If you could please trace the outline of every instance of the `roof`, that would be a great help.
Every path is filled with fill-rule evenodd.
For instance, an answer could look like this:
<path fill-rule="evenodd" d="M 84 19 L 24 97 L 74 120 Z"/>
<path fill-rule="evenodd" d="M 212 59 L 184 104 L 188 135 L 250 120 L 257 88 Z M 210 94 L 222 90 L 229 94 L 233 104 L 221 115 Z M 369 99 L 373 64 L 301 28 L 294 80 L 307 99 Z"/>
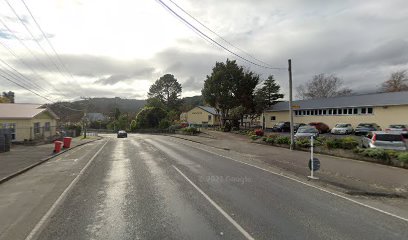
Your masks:
<path fill-rule="evenodd" d="M 92 121 L 103 121 L 107 119 L 107 115 L 106 117 L 103 113 L 87 113 L 86 115 L 89 120 Z"/>
<path fill-rule="evenodd" d="M 1 103 L 0 106 L 0 119 L 30 119 L 44 112 L 48 112 L 54 118 L 59 120 L 58 116 L 49 109 L 40 104 L 31 104 L 9 103 Z"/>
<path fill-rule="evenodd" d="M 293 102 L 292 106 L 299 106 L 298 109 L 310 109 L 333 108 L 343 107 L 378 106 L 407 105 L 408 105 L 408 90 L 403 92 L 398 92 L 376 93 L 356 95 L 327 98 L 304 100 L 298 100 Z M 280 102 L 274 105 L 265 111 L 285 111 L 289 110 L 289 104 L 286 100 L 286 102 Z"/>
<path fill-rule="evenodd" d="M 215 109 L 215 108 L 210 107 L 206 106 L 198 106 L 196 107 L 200 108 L 205 111 L 214 115 L 218 115 L 218 114 Z"/>

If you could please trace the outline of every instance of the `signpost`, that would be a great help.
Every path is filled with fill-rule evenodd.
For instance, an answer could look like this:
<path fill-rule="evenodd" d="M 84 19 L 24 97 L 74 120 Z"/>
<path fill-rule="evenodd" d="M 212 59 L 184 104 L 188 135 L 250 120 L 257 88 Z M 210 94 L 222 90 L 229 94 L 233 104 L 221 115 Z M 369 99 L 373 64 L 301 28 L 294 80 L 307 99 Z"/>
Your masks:
<path fill-rule="evenodd" d="M 310 176 L 307 176 L 311 179 L 317 180 L 319 178 L 315 177 L 314 176 L 314 171 L 316 171 L 320 169 L 320 161 L 316 158 L 314 158 L 313 154 L 314 148 L 313 150 L 314 140 L 314 136 L 311 136 L 311 156 L 309 162 L 309 168 L 311 171 L 311 172 Z"/>

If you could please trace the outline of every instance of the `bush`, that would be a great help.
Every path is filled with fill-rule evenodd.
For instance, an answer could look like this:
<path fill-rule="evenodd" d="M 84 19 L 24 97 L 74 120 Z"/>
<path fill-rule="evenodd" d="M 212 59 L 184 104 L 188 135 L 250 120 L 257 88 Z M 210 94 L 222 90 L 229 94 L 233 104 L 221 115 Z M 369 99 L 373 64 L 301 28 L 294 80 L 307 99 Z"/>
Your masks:
<path fill-rule="evenodd" d="M 266 142 L 272 144 L 274 144 L 276 139 L 275 137 L 267 137 L 265 141 Z"/>
<path fill-rule="evenodd" d="M 159 126 L 157 126 L 161 129 L 166 129 L 170 127 L 170 121 L 166 119 L 162 119 L 161 121 L 160 119 Z"/>
<path fill-rule="evenodd" d="M 197 128 L 193 127 L 185 127 L 187 128 L 182 128 L 182 130 L 184 133 L 195 134 L 196 134 L 200 132 Z"/>
<path fill-rule="evenodd" d="M 383 149 L 376 148 L 366 149 L 357 148 L 355 151 L 355 152 L 364 156 L 385 161 L 388 161 L 390 158 L 389 154 Z"/>
<path fill-rule="evenodd" d="M 253 135 L 249 138 L 251 138 L 252 141 L 253 139 L 253 141 L 258 139 L 262 136 Z"/>
<path fill-rule="evenodd" d="M 337 138 L 327 139 L 325 142 L 326 147 L 330 149 L 340 148 L 343 149 L 352 149 L 356 148 L 359 144 L 357 140 L 351 137 L 344 137 L 346 138 L 339 139 Z"/>
<path fill-rule="evenodd" d="M 404 153 L 400 153 L 398 156 L 398 160 L 405 163 L 408 163 L 408 152 L 402 152 Z"/>
<path fill-rule="evenodd" d="M 161 120 L 166 118 L 167 114 L 167 113 L 164 109 L 157 107 L 144 107 L 143 109 L 139 111 L 136 117 L 136 128 L 140 129 L 141 128 L 155 128 L 159 127 L 159 122 L 160 124 Z"/>
<path fill-rule="evenodd" d="M 262 129 L 259 129 L 255 130 L 255 135 L 259 136 L 263 136 L 264 135 L 264 131 Z"/>
<path fill-rule="evenodd" d="M 311 146 L 311 143 L 309 138 L 298 138 L 299 139 L 296 139 L 295 143 L 297 144 L 295 145 L 303 148 L 307 148 Z"/>
<path fill-rule="evenodd" d="M 276 136 L 275 142 L 278 144 L 284 144 L 289 145 L 290 143 L 290 138 L 286 136 L 278 136 L 277 138 Z"/>
<path fill-rule="evenodd" d="M 225 125 L 222 129 L 223 132 L 230 132 L 231 130 L 231 125 L 228 121 L 226 124 L 225 122 Z"/>

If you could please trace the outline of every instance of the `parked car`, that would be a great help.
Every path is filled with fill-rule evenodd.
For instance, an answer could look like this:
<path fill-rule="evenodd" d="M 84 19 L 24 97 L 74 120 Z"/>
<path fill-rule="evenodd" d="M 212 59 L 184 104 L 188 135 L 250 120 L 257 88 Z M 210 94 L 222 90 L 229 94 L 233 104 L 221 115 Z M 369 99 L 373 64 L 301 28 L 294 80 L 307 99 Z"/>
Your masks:
<path fill-rule="evenodd" d="M 309 123 L 310 126 L 314 126 L 319 132 L 320 134 L 325 133 L 331 132 L 330 131 L 330 130 L 329 126 L 324 123 L 320 122 L 313 122 Z"/>
<path fill-rule="evenodd" d="M 117 136 L 117 138 L 127 138 L 127 132 L 123 130 L 119 130 L 121 131 L 118 131 Z"/>
<path fill-rule="evenodd" d="M 407 150 L 407 147 L 403 138 L 401 134 L 397 133 L 393 133 L 380 131 L 374 131 L 372 132 L 368 132 L 366 135 L 362 136 L 361 143 L 363 148 L 379 148 L 386 149 L 399 150 L 403 151 Z"/>
<path fill-rule="evenodd" d="M 294 125 L 294 132 L 296 133 L 299 128 L 303 126 L 308 126 L 304 123 L 294 123 L 293 127 Z"/>
<path fill-rule="evenodd" d="M 343 123 L 339 123 L 335 125 L 335 126 L 331 131 L 332 134 L 349 134 L 353 133 L 354 130 L 351 124 Z"/>
<path fill-rule="evenodd" d="M 400 132 L 398 131 L 403 132 L 407 132 L 408 130 L 408 126 L 403 124 L 392 124 L 391 126 L 390 124 L 388 128 L 386 128 L 386 131 L 391 131 Z"/>
<path fill-rule="evenodd" d="M 317 137 L 319 136 L 319 132 L 315 127 L 311 126 L 301 126 L 303 127 L 299 127 L 299 128 L 294 136 L 296 137 L 294 138 L 305 137 L 310 137 L 312 136 Z"/>
<path fill-rule="evenodd" d="M 290 122 L 280 122 L 276 124 L 275 124 L 272 129 L 272 131 L 277 132 L 290 132 Z"/>
<path fill-rule="evenodd" d="M 368 133 L 368 132 L 375 131 L 380 131 L 382 130 L 380 126 L 379 126 L 375 123 L 361 123 L 355 128 L 354 133 L 355 131 L 355 135 L 364 135 Z"/>

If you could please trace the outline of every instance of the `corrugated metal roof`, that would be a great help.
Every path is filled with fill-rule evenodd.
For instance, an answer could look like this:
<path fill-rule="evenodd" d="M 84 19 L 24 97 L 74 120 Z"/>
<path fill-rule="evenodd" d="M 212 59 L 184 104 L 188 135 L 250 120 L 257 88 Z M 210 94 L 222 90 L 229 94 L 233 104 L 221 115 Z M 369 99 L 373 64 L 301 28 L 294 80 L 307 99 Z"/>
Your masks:
<path fill-rule="evenodd" d="M 331 108 L 346 107 L 379 106 L 402 105 L 408 105 L 408 91 L 403 92 L 376 93 L 369 94 L 355 95 L 338 97 L 318 99 L 305 100 L 301 100 L 293 101 L 293 106 L 299 106 L 298 110 L 299 109 L 314 109 Z M 265 111 L 280 111 L 289 110 L 289 102 L 280 102 Z"/>
<path fill-rule="evenodd" d="M 196 106 L 214 115 L 218 115 L 215 109 L 215 108 L 204 106 Z"/>
<path fill-rule="evenodd" d="M 48 109 L 39 104 L 30 104 L 8 103 L 1 103 L 0 106 L 0 119 L 30 119 L 45 111 L 49 111 L 55 118 L 59 118 L 54 114 Z"/>

